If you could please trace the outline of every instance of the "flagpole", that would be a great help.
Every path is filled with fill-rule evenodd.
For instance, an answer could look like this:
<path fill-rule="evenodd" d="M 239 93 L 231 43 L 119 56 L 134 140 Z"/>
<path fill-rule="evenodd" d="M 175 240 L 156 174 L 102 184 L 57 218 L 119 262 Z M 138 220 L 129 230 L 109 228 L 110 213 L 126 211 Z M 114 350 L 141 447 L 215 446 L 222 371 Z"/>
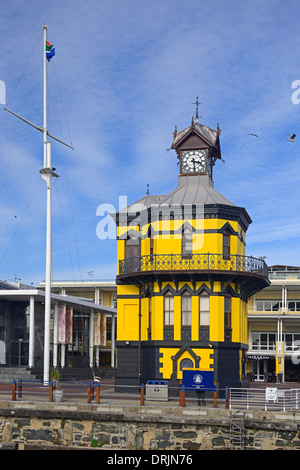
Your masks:
<path fill-rule="evenodd" d="M 44 331 L 44 368 L 43 379 L 44 385 L 49 385 L 50 365 L 50 326 L 51 304 L 51 264 L 52 242 L 52 196 L 51 192 L 52 188 L 51 150 L 51 143 L 47 141 L 47 64 L 46 53 L 47 31 L 47 26 L 44 24 L 44 39 L 43 46 L 44 62 L 43 67 L 44 71 L 43 86 L 43 127 L 44 163 L 44 167 L 41 171 L 42 177 L 46 182 L 47 186 L 47 210 L 46 233 L 46 268 L 45 291 L 45 308 Z"/>
<path fill-rule="evenodd" d="M 44 168 L 46 167 L 47 159 L 47 63 L 46 54 L 47 32 L 47 27 L 45 24 L 43 28 L 44 33 L 43 54 L 44 54 L 43 59 L 43 123 L 44 145 Z"/>
<path fill-rule="evenodd" d="M 47 128 L 47 60 L 50 60 L 55 54 L 55 49 L 50 46 L 50 54 L 48 58 L 46 54 L 47 34 L 47 26 L 44 24 L 43 31 L 43 128 L 34 124 L 5 107 L 4 109 L 41 132 L 43 133 L 43 167 L 40 171 L 42 178 L 46 181 L 47 189 L 47 209 L 46 232 L 46 264 L 45 287 L 45 307 L 44 330 L 44 367 L 43 378 L 45 386 L 49 384 L 50 368 L 50 332 L 51 298 L 51 269 L 52 247 L 52 177 L 59 177 L 52 168 L 51 161 L 51 142 L 47 141 L 47 136 L 55 140 L 68 147 L 73 149 L 73 147 L 52 135 L 48 133 Z"/>

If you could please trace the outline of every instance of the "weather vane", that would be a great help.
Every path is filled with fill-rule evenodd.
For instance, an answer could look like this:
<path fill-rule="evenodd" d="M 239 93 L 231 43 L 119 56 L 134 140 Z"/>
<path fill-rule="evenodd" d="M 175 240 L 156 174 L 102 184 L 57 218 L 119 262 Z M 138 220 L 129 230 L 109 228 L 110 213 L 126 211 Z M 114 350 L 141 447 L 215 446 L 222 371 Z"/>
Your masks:
<path fill-rule="evenodd" d="M 198 122 L 199 116 L 199 105 L 204 103 L 200 102 L 199 101 L 198 97 L 196 97 L 196 101 L 197 102 L 191 104 L 197 105 L 196 106 L 196 114 L 195 118 L 196 122 Z"/>

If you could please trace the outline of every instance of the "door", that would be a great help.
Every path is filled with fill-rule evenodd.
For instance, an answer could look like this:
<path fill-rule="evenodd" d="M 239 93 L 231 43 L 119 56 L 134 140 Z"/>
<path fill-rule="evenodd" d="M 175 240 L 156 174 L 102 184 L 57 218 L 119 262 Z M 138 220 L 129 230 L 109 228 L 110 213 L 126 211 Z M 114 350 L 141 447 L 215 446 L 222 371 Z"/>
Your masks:
<path fill-rule="evenodd" d="M 252 363 L 254 378 L 255 381 L 264 381 L 264 366 L 263 362 L 265 361 L 260 360 L 256 359 L 258 360 L 253 360 Z"/>
<path fill-rule="evenodd" d="M 22 339 L 17 340 L 19 341 L 11 341 L 10 346 L 10 365 L 13 366 L 23 366 L 28 365 L 29 347 L 29 342 Z"/>

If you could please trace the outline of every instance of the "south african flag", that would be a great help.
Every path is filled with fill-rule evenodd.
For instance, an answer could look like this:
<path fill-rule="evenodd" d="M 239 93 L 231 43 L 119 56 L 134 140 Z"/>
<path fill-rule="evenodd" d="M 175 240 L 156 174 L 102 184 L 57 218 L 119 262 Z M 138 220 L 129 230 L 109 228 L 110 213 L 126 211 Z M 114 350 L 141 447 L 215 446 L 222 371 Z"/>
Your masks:
<path fill-rule="evenodd" d="M 50 60 L 55 54 L 55 49 L 53 45 L 48 42 L 50 41 L 47 41 L 46 44 L 46 57 L 49 62 Z"/>

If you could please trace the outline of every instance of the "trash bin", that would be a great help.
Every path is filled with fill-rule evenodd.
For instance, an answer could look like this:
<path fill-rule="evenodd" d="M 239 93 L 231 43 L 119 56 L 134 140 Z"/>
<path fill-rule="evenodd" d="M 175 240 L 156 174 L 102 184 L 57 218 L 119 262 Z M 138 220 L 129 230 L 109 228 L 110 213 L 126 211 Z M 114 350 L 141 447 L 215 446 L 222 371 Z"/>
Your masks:
<path fill-rule="evenodd" d="M 153 401 L 168 401 L 168 383 L 165 381 L 147 381 L 146 386 L 146 400 Z"/>

